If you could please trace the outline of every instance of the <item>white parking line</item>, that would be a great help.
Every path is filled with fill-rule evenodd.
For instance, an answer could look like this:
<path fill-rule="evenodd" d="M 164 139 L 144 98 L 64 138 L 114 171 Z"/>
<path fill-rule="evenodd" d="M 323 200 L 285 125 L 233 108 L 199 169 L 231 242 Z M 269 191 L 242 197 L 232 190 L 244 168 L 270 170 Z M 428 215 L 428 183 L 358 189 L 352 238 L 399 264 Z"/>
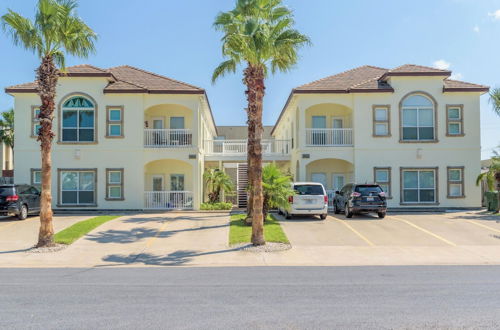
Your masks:
<path fill-rule="evenodd" d="M 442 241 L 447 244 L 451 246 L 456 246 L 458 245 L 450 241 L 419 226 L 405 219 L 393 216 L 391 216 L 389 218 L 404 222 L 405 223 L 429 235 L 437 239 Z"/>

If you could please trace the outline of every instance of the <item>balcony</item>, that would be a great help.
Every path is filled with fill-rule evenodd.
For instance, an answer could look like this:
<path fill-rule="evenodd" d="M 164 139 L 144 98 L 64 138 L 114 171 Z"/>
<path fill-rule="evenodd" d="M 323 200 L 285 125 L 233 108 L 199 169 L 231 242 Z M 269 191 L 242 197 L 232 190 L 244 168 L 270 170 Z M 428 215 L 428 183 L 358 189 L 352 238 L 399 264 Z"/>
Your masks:
<path fill-rule="evenodd" d="M 147 191 L 143 193 L 145 198 L 144 205 L 144 209 L 151 210 L 188 210 L 193 209 L 193 192 L 189 191 Z"/>
<path fill-rule="evenodd" d="M 205 140 L 205 151 L 207 155 L 212 156 L 246 156 L 247 152 L 247 140 L 241 139 L 243 140 Z M 289 156 L 291 149 L 291 140 L 262 140 L 261 144 L 262 146 L 262 152 L 264 156 Z"/>
<path fill-rule="evenodd" d="M 326 129 L 306 128 L 306 146 L 353 146 L 352 137 L 352 128 L 336 128 Z"/>
<path fill-rule="evenodd" d="M 144 129 L 144 146 L 148 148 L 181 148 L 192 147 L 192 129 Z"/>

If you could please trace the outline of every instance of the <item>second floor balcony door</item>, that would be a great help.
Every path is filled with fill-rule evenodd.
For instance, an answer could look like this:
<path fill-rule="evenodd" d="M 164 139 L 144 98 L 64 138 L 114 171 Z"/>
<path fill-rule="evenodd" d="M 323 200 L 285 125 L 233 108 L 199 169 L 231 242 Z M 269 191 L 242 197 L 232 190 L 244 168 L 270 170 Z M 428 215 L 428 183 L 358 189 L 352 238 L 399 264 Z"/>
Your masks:
<path fill-rule="evenodd" d="M 315 145 L 322 145 L 326 144 L 326 116 L 312 116 L 312 128 L 315 129 L 312 133 L 312 144 Z"/>
<path fill-rule="evenodd" d="M 185 130 L 185 117 L 170 117 L 170 143 L 173 145 L 191 145 L 191 134 Z"/>
<path fill-rule="evenodd" d="M 332 141 L 334 145 L 340 144 L 344 144 L 343 133 L 344 123 L 343 118 L 333 118 L 332 126 L 333 130 L 333 141 Z"/>

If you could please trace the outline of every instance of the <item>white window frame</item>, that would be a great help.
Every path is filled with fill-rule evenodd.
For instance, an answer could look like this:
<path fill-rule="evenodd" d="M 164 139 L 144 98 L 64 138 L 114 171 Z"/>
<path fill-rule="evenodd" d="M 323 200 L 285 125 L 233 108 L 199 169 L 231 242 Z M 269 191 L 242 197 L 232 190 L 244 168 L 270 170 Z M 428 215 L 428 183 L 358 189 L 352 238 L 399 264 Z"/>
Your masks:
<path fill-rule="evenodd" d="M 84 99 L 91 103 L 94 106 L 91 108 L 80 108 L 74 107 L 74 108 L 62 106 L 60 116 L 60 142 L 64 143 L 73 144 L 80 144 L 93 143 L 97 142 L 97 107 L 94 101 L 85 96 L 81 95 L 73 95 L 67 98 L 62 102 L 63 106 L 68 100 L 79 97 Z M 93 125 L 92 129 L 93 133 L 93 137 L 91 141 L 80 141 L 80 129 L 85 130 L 90 130 L 90 127 L 80 127 L 80 117 L 79 115 L 81 111 L 84 112 L 93 111 Z M 77 127 L 68 127 L 64 126 L 64 111 L 75 111 L 77 114 Z M 64 129 L 76 129 L 76 140 L 64 140 L 64 135 L 63 133 Z"/>
<path fill-rule="evenodd" d="M 390 105 L 374 105 L 372 108 L 373 131 L 372 134 L 373 137 L 390 137 L 391 135 L 390 114 Z M 377 110 L 384 110 L 386 113 L 386 118 L 385 120 L 381 120 L 377 119 L 376 114 Z M 385 125 L 387 132 L 386 134 L 377 134 L 376 127 L 378 125 Z"/>
<path fill-rule="evenodd" d="M 463 105 L 447 105 L 446 108 L 446 135 L 449 137 L 457 137 L 464 136 L 463 119 Z M 459 117 L 457 118 L 450 118 L 449 113 L 451 109 L 457 109 L 458 111 Z M 458 124 L 459 128 L 459 132 L 457 133 L 451 133 L 450 126 L 452 124 Z"/>
<path fill-rule="evenodd" d="M 97 169 L 58 169 L 59 189 L 59 204 L 62 206 L 97 206 Z M 63 182 L 62 177 L 64 172 L 74 172 L 78 173 L 77 180 L 79 185 L 80 180 L 79 179 L 81 173 L 92 173 L 94 178 L 93 187 L 93 193 L 94 201 L 91 203 L 78 203 L 80 191 L 88 191 L 86 190 L 81 190 L 77 188 L 76 190 L 63 190 Z M 63 192 L 67 191 L 72 192 L 77 192 L 77 203 L 63 203 Z"/>
<path fill-rule="evenodd" d="M 391 174 L 392 176 L 392 171 L 391 167 L 374 167 L 374 181 L 376 184 L 383 185 L 387 185 L 388 187 L 388 191 L 384 191 L 386 194 L 386 198 L 392 198 L 392 188 L 391 183 L 392 185 L 392 181 Z M 387 181 L 381 181 L 377 180 L 377 171 L 386 171 L 387 173 Z"/>
<path fill-rule="evenodd" d="M 108 106 L 106 110 L 106 138 L 123 138 L 124 136 L 124 107 L 122 106 Z M 120 119 L 118 120 L 112 120 L 111 117 L 111 112 L 113 111 L 119 111 L 120 115 Z M 113 126 L 119 126 L 120 128 L 120 134 L 118 135 L 113 135 L 111 132 L 111 127 Z"/>
<path fill-rule="evenodd" d="M 438 167 L 427 168 L 401 168 L 400 175 L 401 185 L 400 183 L 401 188 L 400 197 L 401 201 L 400 204 L 417 205 L 433 204 L 438 204 L 439 193 L 438 176 Z M 432 189 L 434 190 L 434 201 L 420 201 L 420 190 L 430 190 L 430 188 L 420 188 L 420 172 L 428 172 L 431 171 L 434 173 L 434 185 Z M 404 172 L 417 172 L 417 188 L 407 188 L 405 190 L 404 184 Z M 404 201 L 404 191 L 406 190 L 417 190 L 417 201 Z"/>
<path fill-rule="evenodd" d="M 106 200 L 124 200 L 124 169 L 122 168 L 107 168 L 106 171 Z M 119 173 L 120 175 L 120 181 L 118 182 L 112 182 L 111 179 L 111 174 L 113 173 Z M 120 190 L 120 195 L 119 197 L 115 197 L 111 196 L 111 189 L 113 188 L 119 188 Z"/>
<path fill-rule="evenodd" d="M 432 142 L 437 141 L 437 135 L 436 104 L 432 98 L 425 94 L 416 92 L 405 96 L 402 100 L 401 107 L 400 117 L 401 137 L 401 142 Z M 404 106 L 405 100 L 413 96 L 421 96 L 429 100 L 432 106 Z M 420 126 L 420 110 L 432 110 L 432 126 Z M 404 114 L 405 110 L 416 110 L 417 114 L 416 119 L 417 121 L 415 126 L 409 126 L 404 124 Z M 433 128 L 433 139 L 420 139 L 420 133 L 419 128 Z M 404 134 L 404 128 L 416 128 L 417 134 L 416 139 L 405 139 Z"/>
<path fill-rule="evenodd" d="M 465 189 L 464 180 L 464 175 L 465 167 L 463 166 L 448 166 L 447 169 L 447 198 L 452 199 L 461 198 L 465 198 L 465 194 L 464 189 Z M 451 195 L 451 185 L 460 185 L 460 190 L 461 194 L 459 195 Z M 460 179 L 458 180 L 451 180 L 450 177 L 451 171 L 455 171 L 456 170 L 460 171 Z"/>

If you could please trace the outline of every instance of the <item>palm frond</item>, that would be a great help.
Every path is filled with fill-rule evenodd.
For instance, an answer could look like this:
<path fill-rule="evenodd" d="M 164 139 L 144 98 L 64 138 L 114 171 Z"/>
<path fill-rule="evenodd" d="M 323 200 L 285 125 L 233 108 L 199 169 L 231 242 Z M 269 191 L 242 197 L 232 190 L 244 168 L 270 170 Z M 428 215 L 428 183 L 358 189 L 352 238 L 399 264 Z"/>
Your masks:
<path fill-rule="evenodd" d="M 500 88 L 495 88 L 490 91 L 490 98 L 489 100 L 493 107 L 493 111 L 499 116 L 500 116 Z"/>
<path fill-rule="evenodd" d="M 28 19 L 13 11 L 9 9 L 7 14 L 3 15 L 1 19 L 2 23 L 2 27 L 5 32 L 11 36 L 14 45 L 23 47 L 28 50 L 35 52 L 39 52 L 38 51 L 42 45 L 42 40 L 41 36 L 39 32 L 35 27 L 33 23 Z"/>
<path fill-rule="evenodd" d="M 214 71 L 212 77 L 212 83 L 215 83 L 216 80 L 221 77 L 229 73 L 233 73 L 237 70 L 236 69 L 238 63 L 233 59 L 229 59 L 221 63 Z"/>

